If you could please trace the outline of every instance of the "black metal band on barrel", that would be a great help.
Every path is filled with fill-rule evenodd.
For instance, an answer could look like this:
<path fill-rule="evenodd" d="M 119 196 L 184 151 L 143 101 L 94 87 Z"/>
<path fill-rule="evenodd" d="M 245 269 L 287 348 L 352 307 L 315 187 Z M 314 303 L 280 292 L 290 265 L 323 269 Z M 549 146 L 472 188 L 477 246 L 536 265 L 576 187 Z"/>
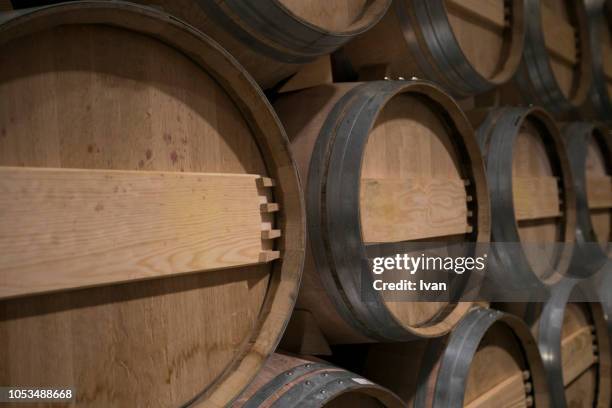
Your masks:
<path fill-rule="evenodd" d="M 612 104 L 606 83 L 606 78 L 604 69 L 602 40 L 607 33 L 604 31 L 612 29 L 606 23 L 605 6 L 604 2 L 598 1 L 585 1 L 588 24 L 589 35 L 589 39 L 591 50 L 591 57 L 593 81 L 589 97 L 600 119 L 605 122 L 612 123 Z M 607 23 L 612 25 L 612 20 Z"/>
<path fill-rule="evenodd" d="M 381 293 L 372 289 L 373 280 L 367 249 L 362 240 L 361 235 L 359 190 L 362 159 L 370 132 L 380 112 L 390 99 L 401 93 L 410 91 L 435 107 L 438 103 L 417 89 L 417 85 L 431 87 L 431 83 L 396 81 L 377 81 L 357 86 L 343 96 L 331 111 L 322 127 L 312 153 L 306 192 L 309 238 L 316 266 L 325 288 L 343 319 L 356 330 L 370 338 L 383 341 L 400 341 L 414 339 L 414 335 L 396 320 L 385 304 Z M 465 156 L 463 172 L 465 177 L 472 180 L 471 157 L 462 147 L 457 150 Z M 443 115 L 449 130 L 453 131 L 454 125 L 451 119 Z M 463 139 L 461 135 L 452 138 L 460 148 Z"/>
<path fill-rule="evenodd" d="M 406 4 L 407 0 L 395 1 L 395 10 L 404 38 L 421 71 L 426 73 L 439 82 L 455 96 L 460 97 L 483 93 L 492 89 L 496 83 L 482 76 L 471 64 L 462 50 L 456 38 L 448 18 L 446 6 L 444 0 L 410 0 L 410 9 Z M 508 48 L 508 53 L 514 52 L 515 48 L 523 44 L 514 44 L 522 40 L 522 37 L 513 30 L 512 39 L 513 44 Z M 522 2 L 515 2 L 518 3 L 514 11 L 522 10 Z"/>
<path fill-rule="evenodd" d="M 261 406 L 271 397 L 282 389 L 287 388 L 269 407 L 274 408 L 299 407 L 310 408 L 319 408 L 339 395 L 357 389 L 362 393 L 369 394 L 374 390 L 383 390 L 380 386 L 374 384 L 351 372 L 320 363 L 309 363 L 285 371 L 274 378 L 258 391 L 244 404 L 244 408 L 257 408 Z"/>
<path fill-rule="evenodd" d="M 231 35 L 248 47 L 272 59 L 286 63 L 307 63 L 319 56 L 331 53 L 354 37 L 362 32 L 382 18 L 383 12 L 367 26 L 350 32 L 336 33 L 319 28 L 304 21 L 291 14 L 285 7 L 276 0 L 260 0 L 253 2 L 238 0 L 226 0 L 222 2 L 203 0 L 199 0 L 198 4 L 211 16 Z"/>
<path fill-rule="evenodd" d="M 487 176 L 491 198 L 492 240 L 492 255 L 487 273 L 497 282 L 515 290 L 528 291 L 534 293 L 545 293 L 548 285 L 551 281 L 545 282 L 550 278 L 556 279 L 567 273 L 571 256 L 573 240 L 567 243 L 559 242 L 558 263 L 545 277 L 539 279 L 533 270 L 521 245 L 512 245 L 521 243 L 514 206 L 513 187 L 513 153 L 515 142 L 525 121 L 529 117 L 541 133 L 554 173 L 561 178 L 563 199 L 561 205 L 564 237 L 573 237 L 575 233 L 568 228 L 575 223 L 573 217 L 569 223 L 566 207 L 571 200 L 570 192 L 573 192 L 569 164 L 564 160 L 563 143 L 554 132 L 555 126 L 551 119 L 539 108 L 512 107 L 492 110 L 477 131 L 477 137 L 487 164 Z"/>
<path fill-rule="evenodd" d="M 330 367 L 329 365 L 318 363 L 307 363 L 285 371 L 274 378 L 250 397 L 248 401 L 244 404 L 244 408 L 257 408 L 262 404 L 277 391 L 292 382 L 297 378 L 310 373 Z"/>
<path fill-rule="evenodd" d="M 538 390 L 546 388 L 544 368 L 537 347 L 528 327 L 519 318 L 497 311 L 487 309 L 477 308 L 469 313 L 457 326 L 450 335 L 447 342 L 437 375 L 433 397 L 433 406 L 448 408 L 462 408 L 464 404 L 464 397 L 471 364 L 478 347 L 488 330 L 496 323 L 503 323 L 510 328 L 520 343 L 525 364 L 531 373 L 534 389 Z M 415 408 L 425 408 L 426 394 L 430 391 L 425 382 L 420 382 L 415 399 Z M 544 393 L 535 393 L 535 406 L 548 406 L 548 395 Z"/>
<path fill-rule="evenodd" d="M 542 20 L 541 2 L 537 0 L 525 0 L 526 33 L 525 45 L 522 63 L 516 77 L 517 82 L 523 94 L 527 96 L 530 101 L 538 104 L 555 113 L 573 111 L 578 107 L 573 104 L 580 104 L 586 98 L 587 88 L 581 90 L 584 94 L 584 98 L 580 97 L 574 103 L 567 98 L 561 89 L 551 65 L 550 58 L 545 42 Z M 590 56 L 590 48 L 586 45 L 587 40 L 579 30 L 579 46 L 582 47 L 583 61 L 579 70 L 582 75 L 589 75 L 585 72 L 586 64 L 591 62 L 586 60 L 584 56 Z M 585 23 L 586 13 L 583 3 L 576 0 L 575 4 L 577 8 L 576 17 Z"/>
<path fill-rule="evenodd" d="M 604 159 L 609 160 L 606 164 L 610 165 L 612 150 L 612 145 L 604 133 L 592 123 L 576 122 L 569 125 L 563 130 L 567 148 L 567 152 L 572 170 L 576 196 L 577 223 L 575 248 L 570 269 L 576 277 L 588 277 L 599 271 L 609 259 L 607 254 L 599 244 L 592 225 L 589 206 L 587 198 L 586 162 L 588 142 L 590 138 L 596 138 L 596 142 L 604 149 Z"/>

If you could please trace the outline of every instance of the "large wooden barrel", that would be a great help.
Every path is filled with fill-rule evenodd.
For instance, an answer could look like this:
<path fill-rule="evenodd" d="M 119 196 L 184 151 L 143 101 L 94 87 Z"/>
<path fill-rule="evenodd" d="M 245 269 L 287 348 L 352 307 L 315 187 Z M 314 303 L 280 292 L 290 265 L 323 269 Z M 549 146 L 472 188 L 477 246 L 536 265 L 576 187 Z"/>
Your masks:
<path fill-rule="evenodd" d="M 590 118 L 597 118 L 608 123 L 612 122 L 612 8 L 609 3 L 602 0 L 589 0 L 585 2 L 587 10 L 589 38 L 592 55 L 592 72 L 593 80 L 588 100 L 582 110 L 583 115 Z"/>
<path fill-rule="evenodd" d="M 189 23 L 217 41 L 236 58 L 263 88 L 269 88 L 298 71 L 301 66 L 332 52 L 356 36 L 366 31 L 383 17 L 392 0 L 347 0 L 342 2 L 321 0 L 260 0 L 253 2 L 238 0 L 209 1 L 193 0 L 134 0 L 134 2 L 158 8 Z M 12 2 L 12 7 L 21 8 L 47 2 L 49 0 L 33 0 L 25 1 L 17 0 Z"/>
<path fill-rule="evenodd" d="M 544 303 L 514 304 L 500 305 L 505 309 L 524 318 L 529 325 L 538 342 L 539 349 L 542 355 L 554 407 L 602 408 L 611 406 L 612 365 L 609 335 L 601 303 L 594 302 L 590 295 L 578 292 L 585 289 L 578 280 L 568 279 L 555 286 L 548 301 Z M 571 299 L 580 300 L 588 299 L 590 303 L 574 302 Z"/>
<path fill-rule="evenodd" d="M 253 382 L 235 402 L 231 407 L 256 408 L 272 407 L 295 408 L 351 408 L 355 407 L 364 408 L 399 408 L 403 406 L 401 400 L 390 391 L 356 374 L 317 360 L 310 360 L 277 353 L 272 355 L 258 376 Z"/>
<path fill-rule="evenodd" d="M 576 248 L 571 267 L 572 271 L 580 271 L 582 276 L 587 276 L 597 272 L 612 258 L 612 195 L 612 136 L 606 127 L 584 122 L 575 122 L 567 125 L 564 130 L 564 136 L 567 148 L 567 152 L 572 169 L 577 201 L 577 219 Z"/>
<path fill-rule="evenodd" d="M 361 79 L 381 79 L 385 76 L 410 78 L 414 76 L 434 80 L 456 96 L 467 96 L 484 92 L 509 80 L 514 74 L 520 62 L 523 51 L 525 29 L 524 0 L 505 2 L 501 0 L 473 1 L 447 0 L 398 0 L 381 21 L 369 31 L 345 46 L 343 52 Z"/>
<path fill-rule="evenodd" d="M 527 326 L 517 317 L 497 311 L 478 308 L 471 311 L 449 335 L 439 339 L 389 344 L 377 344 L 369 347 L 363 374 L 396 392 L 409 406 L 414 408 L 437 407 L 461 408 L 510 407 L 557 407 L 550 404 L 544 369 L 536 343 Z"/>
<path fill-rule="evenodd" d="M 309 239 L 309 246 L 298 306 L 311 312 L 330 343 L 365 342 L 375 340 L 398 340 L 442 335 L 452 328 L 469 309 L 470 304 L 451 300 L 436 302 L 410 302 L 383 297 L 373 286 L 372 257 L 401 255 L 412 243 L 426 241 L 444 249 L 454 244 L 489 242 L 489 205 L 483 163 L 470 124 L 453 100 L 436 86 L 422 81 L 378 81 L 362 84 L 338 84 L 318 87 L 280 97 L 274 106 L 286 126 L 301 177 L 305 181 Z"/>
<path fill-rule="evenodd" d="M 586 100 L 592 81 L 591 66 L 592 62 L 587 19 L 583 0 L 530 0 L 525 3 L 526 21 L 526 31 L 525 48 L 522 63 L 517 72 L 516 83 L 519 86 L 522 98 L 525 102 L 542 106 L 555 114 L 568 111 L 573 111 L 580 107 Z"/>
<path fill-rule="evenodd" d="M 191 27 L 154 10 L 125 2 L 74 2 L 6 14 L 0 27 L 0 286 L 0 384 L 18 386 L 73 387 L 77 406 L 175 406 L 195 402 L 210 407 L 223 407 L 248 385 L 278 342 L 297 296 L 304 254 L 304 230 L 300 188 L 285 133 L 259 87 L 225 50 Z"/>
<path fill-rule="evenodd" d="M 487 273 L 500 288 L 513 291 L 509 296 L 534 294 L 525 289 L 536 290 L 559 281 L 568 271 L 575 239 L 576 213 L 575 193 L 570 165 L 560 132 L 552 118 L 540 108 L 520 108 L 511 107 L 471 112 L 470 116 L 478 127 L 477 136 L 484 156 L 491 197 L 492 231 L 492 244 Z"/>

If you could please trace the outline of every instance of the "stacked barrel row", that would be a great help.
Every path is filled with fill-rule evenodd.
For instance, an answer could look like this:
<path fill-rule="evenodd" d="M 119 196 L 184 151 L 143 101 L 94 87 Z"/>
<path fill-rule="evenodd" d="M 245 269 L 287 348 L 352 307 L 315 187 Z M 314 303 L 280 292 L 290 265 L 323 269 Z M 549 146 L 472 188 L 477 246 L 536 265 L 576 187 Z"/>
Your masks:
<path fill-rule="evenodd" d="M 612 138 L 606 123 L 612 122 L 611 5 L 600 1 L 472 0 L 225 1 L 165 0 L 61 2 L 57 1 L 0 1 L 0 362 L 0 386 L 74 388 L 76 406 L 336 407 L 609 407 L 611 402 L 612 252 Z M 432 245 L 443 255 L 469 257 L 491 242 L 487 271 L 476 278 L 520 294 L 545 293 L 544 302 L 512 302 L 493 296 L 477 303 L 459 296 L 444 300 L 387 298 L 373 288 L 372 258 L 412 252 L 420 244 Z M 584 290 L 595 303 L 575 302 Z"/>

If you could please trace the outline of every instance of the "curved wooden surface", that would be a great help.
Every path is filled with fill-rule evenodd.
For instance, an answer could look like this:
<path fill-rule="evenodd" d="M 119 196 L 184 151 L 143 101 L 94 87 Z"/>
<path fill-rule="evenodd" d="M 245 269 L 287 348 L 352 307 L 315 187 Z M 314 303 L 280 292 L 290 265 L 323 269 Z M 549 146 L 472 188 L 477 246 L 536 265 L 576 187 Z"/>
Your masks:
<path fill-rule="evenodd" d="M 358 407 L 363 408 L 398 408 L 403 406 L 401 400 L 390 391 L 358 375 L 313 358 L 292 356 L 275 352 L 269 359 L 254 381 L 232 405 L 233 408 L 264 408 L 280 406 L 288 408 L 298 407 L 343 408 Z M 261 394 L 267 389 L 271 389 L 266 398 Z M 290 399 L 288 397 L 293 391 L 296 395 Z"/>
<path fill-rule="evenodd" d="M 457 124 L 465 120 L 454 104 L 435 93 L 439 106 L 426 98 L 427 86 L 415 82 L 415 92 L 411 94 L 409 82 L 405 91 L 394 96 L 381 108 L 372 124 L 363 154 L 360 178 L 360 220 L 362 245 L 383 245 L 415 240 L 440 242 L 442 246 L 463 241 L 481 240 L 488 235 L 488 206 L 481 196 L 468 204 L 469 196 L 483 187 L 484 173 L 481 172 L 469 128 L 460 127 L 463 140 L 448 132 L 446 111 Z M 274 105 L 289 134 L 302 179 L 307 180 L 313 149 L 324 122 L 340 98 L 360 84 L 338 84 L 314 88 L 290 95 L 282 95 Z M 313 312 L 313 316 L 331 343 L 350 343 L 372 341 L 341 316 L 334 305 L 333 294 L 326 294 L 326 290 L 313 256 L 309 255 L 306 262 L 306 271 L 298 302 L 301 308 Z M 418 336 L 435 336 L 449 331 L 469 309 L 470 303 L 450 304 L 446 302 L 405 302 L 388 300 L 383 305 L 401 325 Z M 465 187 L 465 180 L 475 177 L 476 186 Z M 295 114 L 298 105 L 301 113 Z M 471 231 L 478 232 L 478 239 Z M 331 236 L 325 239 L 339 239 Z M 456 201 L 464 201 L 463 206 Z"/>
<path fill-rule="evenodd" d="M 343 51 L 362 80 L 381 79 L 385 76 L 395 79 L 401 77 L 408 79 L 414 76 L 429 79 L 437 82 L 454 95 L 463 97 L 483 92 L 510 79 L 518 67 L 523 50 L 525 27 L 523 1 L 517 1 L 508 6 L 499 0 L 471 1 L 446 0 L 427 2 L 420 0 L 403 0 L 394 5 L 379 24 L 344 47 Z"/>
<path fill-rule="evenodd" d="M 257 214 L 267 226 L 284 232 L 276 239 L 283 260 L 254 265 L 175 277 L 34 296 L 0 302 L 0 355 L 6 369 L 0 371 L 0 383 L 75 387 L 77 404 L 90 406 L 129 405 L 166 406 L 193 402 L 221 408 L 249 383 L 279 340 L 296 297 L 303 256 L 303 226 L 300 189 L 284 135 L 261 91 L 222 49 L 189 27 L 155 11 L 128 4 L 89 2 L 67 4 L 28 12 L 0 26 L 0 162 L 3 166 L 42 167 L 186 173 L 260 174 L 274 178 L 277 184 L 272 190 L 281 212 Z"/>

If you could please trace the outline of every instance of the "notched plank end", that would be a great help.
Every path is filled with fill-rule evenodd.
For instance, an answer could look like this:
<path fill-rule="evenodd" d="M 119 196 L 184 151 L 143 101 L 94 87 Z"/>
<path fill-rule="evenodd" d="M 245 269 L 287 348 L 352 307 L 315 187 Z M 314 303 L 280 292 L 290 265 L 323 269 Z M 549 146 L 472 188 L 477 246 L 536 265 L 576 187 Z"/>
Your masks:
<path fill-rule="evenodd" d="M 266 263 L 280 258 L 280 251 L 273 251 L 269 250 L 271 251 L 262 251 L 259 255 L 259 262 L 264 263 Z"/>
<path fill-rule="evenodd" d="M 260 188 L 267 188 L 274 187 L 276 184 L 274 180 L 270 178 L 264 177 L 260 177 L 256 179 L 257 187 Z"/>
<path fill-rule="evenodd" d="M 280 207 L 278 203 L 262 203 L 260 206 L 260 211 L 263 213 L 279 212 Z"/>
<path fill-rule="evenodd" d="M 261 238 L 267 240 L 279 238 L 281 235 L 281 230 L 277 229 L 273 229 L 271 230 L 265 230 L 261 232 Z"/>

